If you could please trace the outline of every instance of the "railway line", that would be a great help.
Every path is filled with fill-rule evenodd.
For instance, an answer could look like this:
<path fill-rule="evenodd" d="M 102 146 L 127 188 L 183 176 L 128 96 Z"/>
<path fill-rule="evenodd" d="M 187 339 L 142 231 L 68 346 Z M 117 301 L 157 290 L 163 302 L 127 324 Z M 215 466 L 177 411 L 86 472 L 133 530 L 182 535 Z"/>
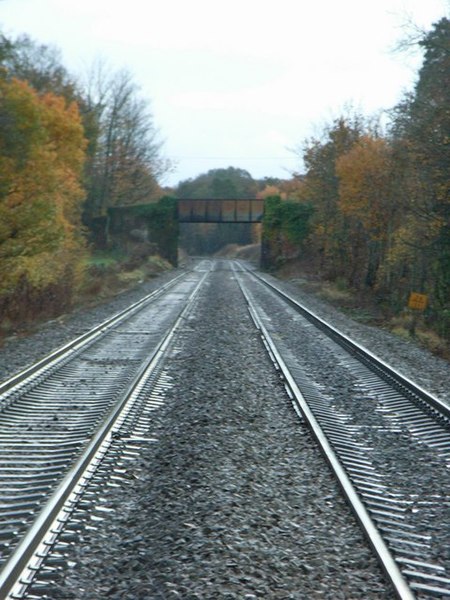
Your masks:
<path fill-rule="evenodd" d="M 254 319 L 275 364 L 282 372 L 289 393 L 296 408 L 307 421 L 336 475 L 347 498 L 400 598 L 414 598 L 413 590 L 439 597 L 450 596 L 450 575 L 438 558 L 443 556 L 448 539 L 450 496 L 441 490 L 430 498 L 428 489 L 418 481 L 413 485 L 414 452 L 409 443 L 411 438 L 419 447 L 426 446 L 442 464 L 441 472 L 445 482 L 446 470 L 450 465 L 450 412 L 449 407 L 397 372 L 313 314 L 279 288 L 258 276 L 258 283 L 269 287 L 276 296 L 305 321 L 307 327 L 312 324 L 325 335 L 325 342 L 328 348 L 331 340 L 337 345 L 341 361 L 357 380 L 356 385 L 366 396 L 375 399 L 374 410 L 382 417 L 375 423 L 361 417 L 353 410 L 354 396 L 345 405 L 345 411 L 336 407 L 332 398 L 326 396 L 311 378 L 311 372 L 302 367 L 286 341 L 274 341 L 278 329 L 273 323 L 273 316 L 284 309 L 271 307 L 264 312 L 243 281 L 241 285 Z M 402 450 L 408 458 L 411 475 L 409 493 L 405 493 L 377 467 L 381 462 L 378 448 L 383 447 L 382 438 L 389 433 L 400 434 L 404 432 L 412 436 Z M 420 524 L 408 518 L 415 510 L 421 513 Z M 418 451 L 417 461 L 428 462 Z M 432 551 L 432 538 L 440 550 Z M 443 516 L 440 522 L 433 507 Z M 392 460 L 389 452 L 385 462 Z M 403 444 L 397 443 L 399 450 Z"/>
<path fill-rule="evenodd" d="M 114 428 L 134 399 L 135 391 L 145 383 L 153 372 L 163 349 L 169 342 L 180 320 L 192 303 L 206 273 L 201 267 L 184 276 L 179 276 L 159 290 L 44 359 L 6 382 L 0 388 L 1 429 L 0 436 L 0 453 L 2 457 L 0 469 L 0 541 L 1 547 L 0 598 L 13 597 L 26 589 L 35 566 L 29 566 L 27 575 L 20 574 L 35 558 L 36 551 L 43 557 L 45 546 L 52 546 L 45 537 L 55 538 L 55 521 L 82 478 L 86 478 L 86 472 L 104 451 L 103 446 L 114 433 Z"/>
<path fill-rule="evenodd" d="M 142 445 L 152 444 L 151 425 L 155 410 L 164 404 L 164 392 L 172 384 L 164 366 L 176 350 L 179 329 L 185 327 L 197 301 L 211 286 L 211 274 L 219 270 L 229 286 L 239 286 L 248 310 L 302 423 L 308 424 L 399 598 L 450 597 L 448 542 L 450 435 L 448 407 L 306 310 L 267 278 L 236 264 L 221 261 L 199 263 L 198 267 L 99 327 L 1 386 L 0 542 L 1 547 L 0 598 L 52 597 L 49 593 L 54 570 L 63 566 L 65 544 L 70 544 L 88 522 L 79 515 L 94 508 L 98 490 L 126 477 L 125 463 L 139 453 Z"/>

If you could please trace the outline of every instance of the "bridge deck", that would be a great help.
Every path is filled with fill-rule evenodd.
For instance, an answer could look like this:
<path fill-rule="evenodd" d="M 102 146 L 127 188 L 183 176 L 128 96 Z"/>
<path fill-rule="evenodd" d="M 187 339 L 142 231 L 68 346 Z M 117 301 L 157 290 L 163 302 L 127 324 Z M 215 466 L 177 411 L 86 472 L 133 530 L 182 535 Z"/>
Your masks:
<path fill-rule="evenodd" d="M 261 222 L 263 217 L 264 207 L 264 199 L 231 199 L 227 200 L 207 199 L 178 199 L 178 219 L 180 223 L 248 223 Z"/>

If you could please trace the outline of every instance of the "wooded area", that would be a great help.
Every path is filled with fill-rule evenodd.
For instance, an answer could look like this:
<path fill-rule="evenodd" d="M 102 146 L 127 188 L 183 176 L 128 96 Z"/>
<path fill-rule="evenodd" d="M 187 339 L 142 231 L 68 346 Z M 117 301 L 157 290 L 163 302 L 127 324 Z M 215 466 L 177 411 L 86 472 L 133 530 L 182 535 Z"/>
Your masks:
<path fill-rule="evenodd" d="M 84 279 L 90 244 L 96 244 L 96 219 L 106 216 L 108 208 L 119 205 L 129 205 L 155 201 L 163 195 L 157 180 L 169 165 L 160 158 L 160 146 L 148 103 L 140 97 L 138 88 L 127 71 L 110 72 L 103 63 L 94 64 L 82 83 L 71 76 L 61 63 L 58 50 L 38 44 L 25 35 L 13 40 L 0 34 L 0 311 L 2 324 L 30 322 L 39 317 L 56 315 L 68 308 Z"/>
<path fill-rule="evenodd" d="M 382 127 L 377 120 L 357 114 L 344 114 L 325 127 L 320 135 L 303 143 L 296 152 L 305 169 L 286 180 L 254 180 L 247 171 L 233 167 L 216 169 L 181 183 L 175 190 L 162 190 L 158 182 L 171 165 L 161 158 L 161 148 L 151 112 L 128 71 L 113 72 L 100 62 L 91 67 L 83 82 L 72 77 L 62 64 L 58 52 L 25 36 L 12 40 L 0 34 L 0 310 L 2 321 L 20 322 L 57 314 L 68 307 L 82 282 L 92 243 L 98 242 L 96 225 L 115 207 L 147 205 L 166 195 L 182 198 L 267 198 L 263 238 L 265 264 L 272 267 L 295 258 L 315 275 L 371 297 L 386 314 L 397 314 L 404 310 L 410 292 L 426 293 L 430 301 L 424 318 L 443 338 L 450 339 L 450 209 L 449 186 L 450 94 L 450 21 L 444 17 L 417 41 L 425 55 L 414 89 L 391 111 L 389 125 Z M 247 244 L 258 241 L 260 233 L 256 225 L 194 224 L 181 227 L 180 244 L 190 254 L 213 253 L 228 243 Z M 166 214 L 162 203 L 147 212 L 148 230 L 155 238 L 163 234 L 149 222 Z"/>
<path fill-rule="evenodd" d="M 310 234 L 296 248 L 311 271 L 326 279 L 337 282 L 359 293 L 368 293 L 388 315 L 401 312 L 407 304 L 410 292 L 428 294 L 429 303 L 425 318 L 443 338 L 450 339 L 450 197 L 449 183 L 450 161 L 450 21 L 444 18 L 418 42 L 424 51 L 424 59 L 415 88 L 392 111 L 390 125 L 385 133 L 378 123 L 359 115 L 343 115 L 325 128 L 321 137 L 307 141 L 299 151 L 307 170 L 280 187 L 269 190 L 303 204 L 306 210 L 312 210 L 308 223 Z M 278 231 L 274 230 L 272 208 L 269 214 L 271 221 L 268 236 L 272 240 L 272 260 L 282 261 L 292 256 L 292 224 L 290 216 L 282 214 L 277 204 Z M 274 239 L 278 250 L 273 250 Z"/>

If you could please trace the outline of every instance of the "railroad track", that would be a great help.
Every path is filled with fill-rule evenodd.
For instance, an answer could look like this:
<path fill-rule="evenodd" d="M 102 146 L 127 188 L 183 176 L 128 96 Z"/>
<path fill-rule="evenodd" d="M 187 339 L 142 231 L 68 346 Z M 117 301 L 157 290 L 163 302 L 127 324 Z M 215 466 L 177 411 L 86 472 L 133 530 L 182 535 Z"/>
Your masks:
<path fill-rule="evenodd" d="M 61 543 L 60 534 L 75 525 L 69 522 L 69 517 L 113 442 L 119 438 L 122 453 L 133 453 L 133 446 L 144 427 L 148 412 L 158 405 L 158 386 L 167 384 L 161 371 L 164 355 L 172 341 L 175 332 L 191 307 L 209 271 L 210 261 L 204 261 L 191 272 L 177 277 L 158 290 L 4 383 L 0 388 L 0 567 L 0 598 L 23 598 L 49 552 Z"/>
<path fill-rule="evenodd" d="M 103 485 L 124 477 L 123 463 L 136 457 L 142 444 L 153 443 L 146 433 L 152 412 L 161 404 L 160 391 L 170 387 L 170 380 L 164 370 L 164 352 L 173 344 L 174 333 L 192 305 L 211 265 L 203 263 L 197 271 L 176 280 L 167 288 L 131 308 L 131 313 L 120 315 L 65 348 L 0 388 L 3 426 L 0 431 L 0 454 L 5 457 L 0 467 L 0 541 L 4 568 L 0 573 L 0 598 L 42 597 L 51 592 L 52 572 L 65 564 L 64 551 L 82 525 L 71 518 L 75 508 L 85 504 L 87 511 L 97 510 L 95 520 L 103 517 L 97 501 Z M 307 422 L 338 479 L 345 494 L 400 599 L 450 597 L 449 561 L 438 552 L 446 543 L 441 514 L 450 507 L 448 494 L 422 494 L 420 486 L 413 490 L 404 482 L 397 486 L 395 474 L 384 471 L 386 443 L 377 448 L 378 439 L 400 437 L 396 458 L 409 447 L 412 459 L 429 460 L 433 467 L 444 465 L 441 471 L 447 474 L 450 457 L 449 409 L 444 405 L 316 317 L 264 278 L 237 266 L 233 269 L 246 299 L 251 314 L 299 416 Z M 301 354 L 292 342 L 298 327 L 308 334 L 318 326 L 321 332 L 311 335 L 322 340 L 335 361 L 347 370 L 370 408 L 352 412 L 355 402 L 350 397 L 348 405 L 331 397 L 300 360 Z M 32 580 L 35 596 L 25 595 Z M 362 413 L 373 413 L 368 422 L 362 420 Z M 34 407 L 39 407 L 38 413 L 30 419 Z"/>
<path fill-rule="evenodd" d="M 346 337 L 308 310 L 267 278 L 245 269 L 240 264 L 235 271 L 251 315 L 276 368 L 280 371 L 289 395 L 299 416 L 306 421 L 336 476 L 347 499 L 399 597 L 405 600 L 420 597 L 450 598 L 450 580 L 448 555 L 450 492 L 448 469 L 450 465 L 450 410 L 448 406 L 394 370 L 367 350 Z M 299 363 L 286 334 L 280 337 L 276 317 L 277 311 L 292 321 L 301 319 L 307 328 L 313 326 L 328 347 L 335 344 L 339 349 L 337 360 L 356 378 L 360 393 L 367 396 L 369 407 L 362 413 L 373 411 L 380 418 L 366 420 L 352 398 L 346 405 L 337 405 L 307 369 Z M 396 487 L 395 477 L 385 475 L 383 468 L 383 453 L 391 462 L 409 447 L 411 462 L 429 460 L 430 468 L 440 463 L 445 480 L 440 487 L 449 493 L 427 494 L 427 485 L 405 488 L 405 482 Z M 392 438 L 392 432 L 399 436 L 398 449 L 377 448 L 376 444 L 387 434 Z M 269 289 L 272 296 L 271 302 L 265 308 L 261 299 Z"/>

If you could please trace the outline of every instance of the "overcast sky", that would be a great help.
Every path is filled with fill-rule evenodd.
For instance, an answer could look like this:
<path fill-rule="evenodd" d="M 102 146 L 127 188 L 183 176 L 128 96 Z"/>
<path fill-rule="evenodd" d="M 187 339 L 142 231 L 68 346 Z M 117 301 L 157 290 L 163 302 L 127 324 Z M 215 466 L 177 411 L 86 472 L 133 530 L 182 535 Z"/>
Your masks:
<path fill-rule="evenodd" d="M 287 177 L 301 165 L 290 150 L 321 130 L 322 125 L 341 113 L 347 103 L 369 115 L 395 105 L 404 91 L 412 88 L 419 64 L 418 58 L 393 53 L 392 48 L 405 35 L 401 27 L 409 20 L 426 29 L 449 12 L 449 0 L 220 0 L 0 0 L 0 25 L 7 35 L 27 33 L 40 43 L 53 44 L 61 49 L 64 64 L 74 74 L 85 72 L 96 57 L 102 57 L 115 69 L 128 68 L 148 99 L 163 141 L 165 156 L 176 161 L 176 170 L 162 183 L 173 184 L 213 168 L 233 166 L 246 169 L 256 178 L 267 176 Z"/>

